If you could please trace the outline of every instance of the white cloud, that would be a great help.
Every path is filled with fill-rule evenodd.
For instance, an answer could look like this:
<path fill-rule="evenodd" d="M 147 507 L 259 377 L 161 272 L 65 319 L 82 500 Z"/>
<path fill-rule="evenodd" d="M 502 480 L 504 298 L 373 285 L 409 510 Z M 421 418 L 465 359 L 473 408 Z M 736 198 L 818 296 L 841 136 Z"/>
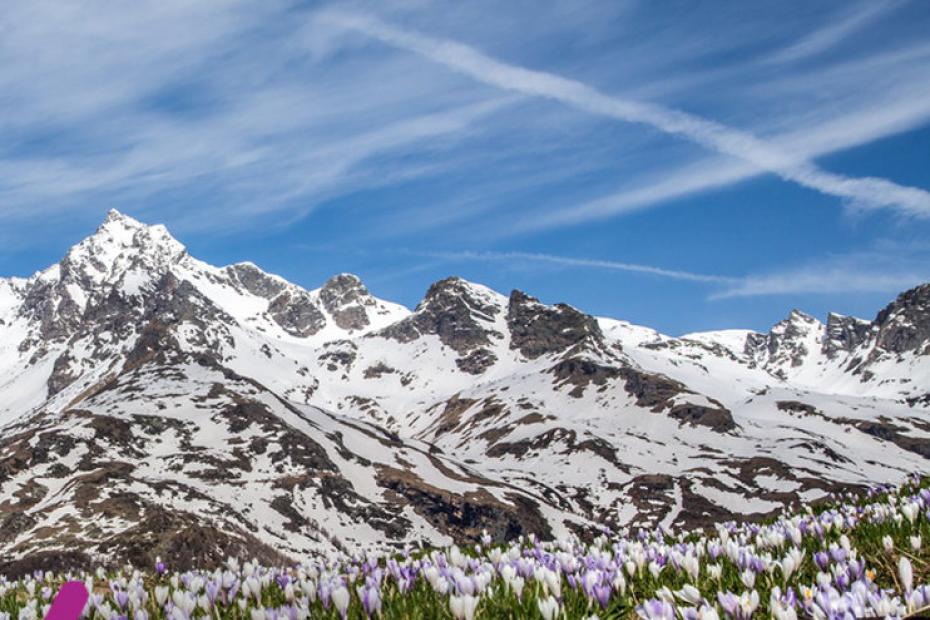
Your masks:
<path fill-rule="evenodd" d="M 895 294 L 930 280 L 930 248 L 925 241 L 905 242 L 879 238 L 866 249 L 854 252 L 823 257 L 795 266 L 789 266 L 776 270 L 748 275 L 712 294 L 710 299 L 726 299 L 744 297 L 787 295 L 843 295 L 869 293 Z"/>
<path fill-rule="evenodd" d="M 744 297 L 787 295 L 819 295 L 869 293 L 884 293 L 895 294 L 930 280 L 930 270 L 918 270 L 899 272 L 890 272 L 871 270 L 867 271 L 843 266 L 815 265 L 813 266 L 765 275 L 755 275 L 744 278 L 737 284 L 711 295 L 709 299 L 726 299 Z"/>
<path fill-rule="evenodd" d="M 461 43 L 431 37 L 398 28 L 368 15 L 335 11 L 321 12 L 321 19 L 338 27 L 354 30 L 393 46 L 408 50 L 479 81 L 506 90 L 556 100 L 589 113 L 624 121 L 646 124 L 666 133 L 683 137 L 714 151 L 746 161 L 753 166 L 808 188 L 845 199 L 864 209 L 890 208 L 911 216 L 930 217 L 930 192 L 917 188 L 900 185 L 886 179 L 871 177 L 853 178 L 827 171 L 806 160 L 766 142 L 749 133 L 678 110 L 643 102 L 607 95 L 583 83 L 545 72 L 531 70 L 499 61 Z"/>
<path fill-rule="evenodd" d="M 869 0 L 860 4 L 842 18 L 836 19 L 831 16 L 829 23 L 805 36 L 791 45 L 779 51 L 768 58 L 768 62 L 777 63 L 793 62 L 810 57 L 823 52 L 835 46 L 846 38 L 859 31 L 900 4 L 899 2 Z"/>
<path fill-rule="evenodd" d="M 488 262 L 500 262 L 511 263 L 521 261 L 541 263 L 566 267 L 573 267 L 625 272 L 656 276 L 669 279 L 693 282 L 720 284 L 724 283 L 735 284 L 740 281 L 736 278 L 669 269 L 655 266 L 599 259 L 565 257 L 543 253 L 476 251 L 463 251 L 459 252 L 417 252 L 412 254 L 451 261 Z"/>
<path fill-rule="evenodd" d="M 402 170 L 388 160 L 415 152 L 438 153 L 455 146 L 460 137 L 480 132 L 475 125 L 518 99 L 510 94 L 462 92 L 442 78 L 446 70 L 425 71 L 417 59 L 380 55 L 332 64 L 318 63 L 310 43 L 321 33 L 301 18 L 292 23 L 282 18 L 289 4 L 275 0 L 259 5 L 241 1 L 191 3 L 178 0 L 138 0 L 130 9 L 99 0 L 61 6 L 54 2 L 13 0 L 0 16 L 0 30 L 7 34 L 0 43 L 0 129 L 0 219 L 8 231 L 20 223 L 77 209 L 90 211 L 113 205 L 140 215 L 166 220 L 177 230 L 206 229 L 216 233 L 246 227 L 261 217 L 269 226 L 289 220 L 338 195 L 443 172 L 445 161 L 407 161 Z"/>
<path fill-rule="evenodd" d="M 699 273 L 650 265 L 617 261 L 563 256 L 541 253 L 507 251 L 405 252 L 405 254 L 449 261 L 510 263 L 529 262 L 563 267 L 632 273 L 666 279 L 705 284 L 716 289 L 707 299 L 717 300 L 747 297 L 808 294 L 831 295 L 866 293 L 896 293 L 930 280 L 930 270 L 923 266 L 923 248 L 916 254 L 906 247 L 894 245 L 881 251 L 869 251 L 823 259 L 802 266 L 769 273 L 750 274 L 745 276 L 729 276 Z"/>
<path fill-rule="evenodd" d="M 710 156 L 674 169 L 661 171 L 656 179 L 650 179 L 632 188 L 616 192 L 576 205 L 539 212 L 517 223 L 510 232 L 525 232 L 549 229 L 617 216 L 653 207 L 667 201 L 739 183 L 759 176 L 765 172 L 747 162 L 716 156 Z M 925 124 L 930 117 L 930 83 L 918 82 L 890 97 L 858 107 L 844 114 L 813 118 L 803 127 L 793 129 L 769 140 L 784 150 L 806 159 L 812 159 L 871 142 Z"/>

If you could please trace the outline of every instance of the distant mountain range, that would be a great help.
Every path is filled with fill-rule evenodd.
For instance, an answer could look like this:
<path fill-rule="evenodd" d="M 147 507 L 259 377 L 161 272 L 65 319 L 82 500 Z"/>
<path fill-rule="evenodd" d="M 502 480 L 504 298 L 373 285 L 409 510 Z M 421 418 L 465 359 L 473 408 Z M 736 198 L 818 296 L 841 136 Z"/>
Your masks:
<path fill-rule="evenodd" d="M 0 570 L 122 561 L 148 564 L 158 555 L 200 565 L 217 563 L 229 553 L 274 562 L 337 549 L 357 551 L 478 539 L 484 530 L 497 541 L 527 534 L 592 533 L 602 527 L 706 525 L 744 516 L 757 519 L 830 493 L 927 470 L 930 454 L 930 283 L 902 293 L 871 321 L 831 314 L 824 323 L 797 310 L 765 334 L 733 329 L 672 337 L 616 319 L 594 317 L 567 305 L 546 305 L 518 290 L 506 296 L 456 277 L 434 283 L 415 310 L 373 297 L 357 277 L 342 273 L 311 292 L 247 263 L 217 268 L 191 257 L 163 226 L 147 226 L 113 211 L 94 234 L 72 248 L 59 263 L 27 279 L 0 280 Z"/>

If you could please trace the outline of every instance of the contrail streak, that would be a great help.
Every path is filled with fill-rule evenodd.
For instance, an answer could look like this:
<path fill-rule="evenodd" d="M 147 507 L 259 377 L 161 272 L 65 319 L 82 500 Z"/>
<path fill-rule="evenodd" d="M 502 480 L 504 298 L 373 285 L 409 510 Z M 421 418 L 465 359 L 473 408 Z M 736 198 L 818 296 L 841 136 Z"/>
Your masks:
<path fill-rule="evenodd" d="M 627 122 L 646 124 L 668 134 L 682 137 L 714 151 L 744 160 L 755 166 L 801 186 L 850 201 L 860 208 L 875 209 L 889 208 L 910 216 L 930 217 L 930 192 L 918 188 L 900 185 L 881 177 L 849 177 L 824 170 L 807 160 L 775 147 L 749 133 L 683 111 L 605 94 L 581 82 L 545 72 L 532 70 L 499 61 L 467 45 L 398 28 L 371 16 L 337 11 L 326 11 L 320 17 L 339 27 L 359 32 L 386 44 L 410 51 L 486 84 L 510 91 L 555 100 L 589 113 Z"/>

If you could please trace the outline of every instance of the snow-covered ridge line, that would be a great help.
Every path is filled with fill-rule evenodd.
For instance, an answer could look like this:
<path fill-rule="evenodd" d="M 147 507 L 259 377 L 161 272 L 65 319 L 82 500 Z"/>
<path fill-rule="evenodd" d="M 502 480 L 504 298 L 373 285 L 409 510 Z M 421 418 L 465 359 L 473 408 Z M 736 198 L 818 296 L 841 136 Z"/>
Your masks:
<path fill-rule="evenodd" d="M 16 527 L 0 551 L 20 555 L 56 548 L 86 524 L 101 522 L 94 539 L 79 539 L 83 554 L 123 553 L 129 542 L 157 525 L 182 540 L 201 526 L 223 533 L 217 546 L 254 546 L 270 557 L 333 549 L 386 549 L 424 541 L 474 540 L 486 528 L 499 541 L 523 532 L 547 536 L 594 530 L 598 524 L 699 525 L 736 517 L 758 519 L 825 495 L 926 468 L 930 445 L 930 284 L 906 291 L 870 321 L 830 314 L 825 323 L 797 311 L 765 333 L 729 329 L 671 337 L 621 320 L 594 317 L 565 304 L 548 305 L 518 290 L 505 295 L 454 276 L 434 283 L 414 310 L 374 297 L 357 276 L 341 273 L 310 291 L 245 261 L 219 268 L 194 258 L 166 231 L 112 211 L 95 233 L 69 250 L 61 262 L 26 280 L 0 280 L 0 498 L 0 527 Z M 300 533 L 283 541 L 282 528 Z"/>

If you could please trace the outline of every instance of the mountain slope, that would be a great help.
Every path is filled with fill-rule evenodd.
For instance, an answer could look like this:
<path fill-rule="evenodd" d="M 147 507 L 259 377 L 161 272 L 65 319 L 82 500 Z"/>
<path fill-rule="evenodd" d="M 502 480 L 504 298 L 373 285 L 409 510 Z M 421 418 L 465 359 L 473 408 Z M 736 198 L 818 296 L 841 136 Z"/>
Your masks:
<path fill-rule="evenodd" d="M 414 311 L 376 298 L 352 275 L 342 273 L 310 292 L 247 263 L 218 268 L 196 260 L 162 226 L 148 226 L 112 211 L 96 233 L 70 250 L 61 262 L 27 279 L 0 280 L 0 549 L 19 563 L 59 548 L 73 550 L 72 562 L 117 559 L 140 561 L 181 551 L 209 562 L 246 549 L 271 560 L 340 548 L 355 550 L 477 539 L 483 529 L 496 539 L 637 524 L 698 525 L 745 514 L 756 518 L 848 486 L 899 478 L 926 467 L 930 441 L 930 284 L 902 294 L 871 322 L 832 314 L 825 325 L 797 310 L 765 335 L 736 329 L 673 338 L 615 319 L 593 317 L 567 305 L 549 306 L 517 290 L 507 296 L 455 277 L 436 282 Z"/>

